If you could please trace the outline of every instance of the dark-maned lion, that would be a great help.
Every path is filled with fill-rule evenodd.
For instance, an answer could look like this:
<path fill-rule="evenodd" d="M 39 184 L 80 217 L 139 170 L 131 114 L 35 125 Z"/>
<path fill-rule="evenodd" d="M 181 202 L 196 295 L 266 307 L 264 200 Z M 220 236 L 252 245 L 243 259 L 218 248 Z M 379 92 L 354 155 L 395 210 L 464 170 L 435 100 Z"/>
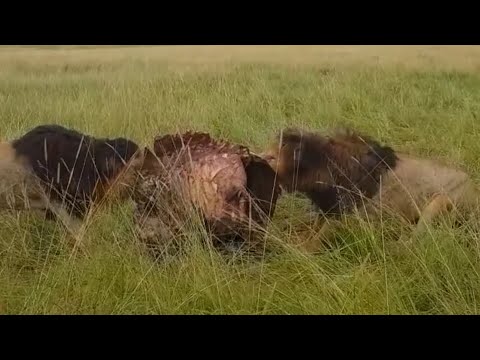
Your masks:
<path fill-rule="evenodd" d="M 0 207 L 21 210 L 29 209 L 59 218 L 70 231 L 76 232 L 87 213 L 94 204 L 98 204 L 107 194 L 114 193 L 122 199 L 128 194 L 127 189 L 134 184 L 136 173 L 143 165 L 143 154 L 135 143 L 124 138 L 106 139 L 95 138 L 58 125 L 43 125 L 33 128 L 15 141 L 0 143 Z"/>
<path fill-rule="evenodd" d="M 184 229 L 191 221 L 191 214 L 187 211 L 194 209 L 200 214 L 201 224 L 211 231 L 214 245 L 221 249 L 233 245 L 249 245 L 255 249 L 257 236 L 273 213 L 279 193 L 279 188 L 275 181 L 276 175 L 266 161 L 254 155 L 245 147 L 214 139 L 208 133 L 188 132 L 183 134 L 162 136 L 155 139 L 154 146 L 155 154 L 147 153 L 143 170 L 143 180 L 138 183 L 134 198 L 136 205 L 135 216 L 139 237 L 148 245 L 163 252 L 169 244 L 168 240 L 177 240 Z"/>
<path fill-rule="evenodd" d="M 455 208 L 459 210 L 472 210 L 478 205 L 479 191 L 468 175 L 463 171 L 449 167 L 434 161 L 397 153 L 390 146 L 383 146 L 372 138 L 358 134 L 350 130 L 340 131 L 332 136 L 324 136 L 320 134 L 290 128 L 282 132 L 267 151 L 261 155 L 277 172 L 279 182 L 288 192 L 299 192 L 305 194 L 319 210 L 329 217 L 334 218 L 357 209 L 369 215 L 378 215 L 379 209 L 386 209 L 402 216 L 408 221 L 415 224 L 417 233 L 421 231 L 439 215 Z M 318 251 L 322 246 L 321 242 L 304 244 L 307 251 Z M 327 221 L 321 229 L 324 239 L 330 233 L 332 227 Z"/>

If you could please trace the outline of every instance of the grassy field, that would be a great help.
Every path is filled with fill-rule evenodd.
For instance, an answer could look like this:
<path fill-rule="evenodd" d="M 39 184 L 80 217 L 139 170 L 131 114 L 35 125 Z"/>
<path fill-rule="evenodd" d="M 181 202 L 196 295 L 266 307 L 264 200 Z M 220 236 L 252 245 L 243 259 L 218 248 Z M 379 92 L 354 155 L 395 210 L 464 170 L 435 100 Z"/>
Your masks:
<path fill-rule="evenodd" d="M 290 125 L 326 130 L 347 124 L 370 134 L 400 150 L 433 158 L 464 168 L 478 181 L 480 173 L 480 47 L 308 46 L 104 47 L 23 47 L 0 47 L 0 118 L 2 139 L 12 139 L 38 123 L 58 123 L 101 136 L 128 136 L 145 145 L 150 145 L 155 135 L 178 130 L 207 130 L 213 134 L 246 144 L 258 152 L 277 130 Z M 405 230 L 395 223 L 369 224 L 354 218 L 340 231 L 338 244 L 330 251 L 318 256 L 306 256 L 288 247 L 303 236 L 312 236 L 310 206 L 302 199 L 289 196 L 281 199 L 268 239 L 286 244 L 286 248 L 260 261 L 232 262 L 207 249 L 193 245 L 185 255 L 164 263 L 155 264 L 139 250 L 133 233 L 130 205 L 113 207 L 100 214 L 91 224 L 85 238 L 86 253 L 72 256 L 64 244 L 65 236 L 61 228 L 26 214 L 2 214 L 0 221 L 0 313 L 9 314 L 408 314 L 477 314 L 480 303 L 480 252 L 479 233 L 475 221 L 457 230 L 442 224 L 422 239 L 412 251 L 398 253 L 389 249 L 395 234 Z"/>

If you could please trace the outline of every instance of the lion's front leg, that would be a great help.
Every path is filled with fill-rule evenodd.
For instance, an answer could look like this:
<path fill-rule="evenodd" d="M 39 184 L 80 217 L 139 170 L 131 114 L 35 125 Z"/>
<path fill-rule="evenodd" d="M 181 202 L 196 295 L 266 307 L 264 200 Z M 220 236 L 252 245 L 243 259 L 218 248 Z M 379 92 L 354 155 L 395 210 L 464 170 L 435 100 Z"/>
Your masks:
<path fill-rule="evenodd" d="M 453 204 L 451 200 L 447 195 L 443 194 L 436 194 L 433 198 L 428 204 L 422 211 L 420 215 L 419 219 L 414 231 L 414 236 L 424 233 L 426 230 L 433 222 L 436 218 L 449 212 L 453 209 Z"/>
<path fill-rule="evenodd" d="M 333 238 L 334 234 L 337 229 L 337 222 L 333 220 L 326 220 L 322 217 L 322 222 L 320 218 L 315 221 L 314 230 L 314 234 L 299 244 L 299 249 L 303 252 L 310 254 L 318 253 L 328 248 Z"/>
<path fill-rule="evenodd" d="M 45 215 L 52 220 L 57 220 L 62 225 L 74 242 L 70 243 L 74 251 L 83 245 L 83 240 L 86 232 L 86 228 L 87 224 L 83 219 L 78 218 L 72 214 L 69 213 L 65 207 L 61 203 L 54 201 L 49 202 L 47 211 Z"/>

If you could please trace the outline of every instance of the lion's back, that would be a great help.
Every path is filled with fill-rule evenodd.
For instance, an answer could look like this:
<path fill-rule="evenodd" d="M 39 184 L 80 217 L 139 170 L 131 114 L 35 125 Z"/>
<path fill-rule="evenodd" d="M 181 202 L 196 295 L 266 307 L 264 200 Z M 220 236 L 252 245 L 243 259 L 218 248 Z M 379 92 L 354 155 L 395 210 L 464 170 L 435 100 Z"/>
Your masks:
<path fill-rule="evenodd" d="M 467 173 L 460 169 L 448 166 L 437 161 L 401 155 L 395 169 L 384 176 L 379 197 L 384 205 L 402 213 L 410 218 L 414 218 L 418 216 L 418 211 L 425 206 L 436 194 L 445 194 L 451 198 L 453 202 L 458 203 L 469 201 L 468 197 L 473 191 L 477 192 L 476 187 Z"/>

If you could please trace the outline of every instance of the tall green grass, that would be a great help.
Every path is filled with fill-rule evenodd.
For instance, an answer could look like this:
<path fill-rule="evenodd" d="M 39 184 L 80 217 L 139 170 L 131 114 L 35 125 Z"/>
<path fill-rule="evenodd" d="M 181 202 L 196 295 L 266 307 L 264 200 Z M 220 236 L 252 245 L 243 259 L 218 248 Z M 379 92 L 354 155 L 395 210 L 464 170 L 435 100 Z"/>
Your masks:
<path fill-rule="evenodd" d="M 281 198 L 268 238 L 286 245 L 259 261 L 234 261 L 200 245 L 202 234 L 194 235 L 186 253 L 161 263 L 154 263 L 140 248 L 134 234 L 130 203 L 106 209 L 95 218 L 87 231 L 83 253 L 72 256 L 63 230 L 55 224 L 44 222 L 28 214 L 0 214 L 0 312 L 10 314 L 344 314 L 477 314 L 480 300 L 480 253 L 476 217 L 463 227 L 453 229 L 446 223 L 434 228 L 410 250 L 394 251 L 395 235 L 408 230 L 395 221 L 374 223 L 352 217 L 340 231 L 334 247 L 322 255 L 306 256 L 289 246 L 305 236 L 315 236 L 310 205 L 304 199 L 290 195 Z M 99 136 L 128 136 L 143 145 L 151 145 L 154 136 L 172 131 L 199 130 L 251 146 L 254 151 L 259 151 L 280 128 L 292 125 L 321 130 L 341 126 L 352 126 L 394 146 L 399 150 L 439 159 L 464 168 L 477 180 L 480 173 L 480 121 L 480 73 L 475 71 L 411 69 L 405 67 L 346 64 L 291 65 L 231 62 L 217 68 L 213 65 L 203 69 L 172 67 L 168 62 L 133 60 L 113 62 L 99 59 L 94 63 L 36 64 L 12 63 L 0 71 L 0 118 L 2 139 L 11 139 L 38 124 L 59 123 Z"/>

